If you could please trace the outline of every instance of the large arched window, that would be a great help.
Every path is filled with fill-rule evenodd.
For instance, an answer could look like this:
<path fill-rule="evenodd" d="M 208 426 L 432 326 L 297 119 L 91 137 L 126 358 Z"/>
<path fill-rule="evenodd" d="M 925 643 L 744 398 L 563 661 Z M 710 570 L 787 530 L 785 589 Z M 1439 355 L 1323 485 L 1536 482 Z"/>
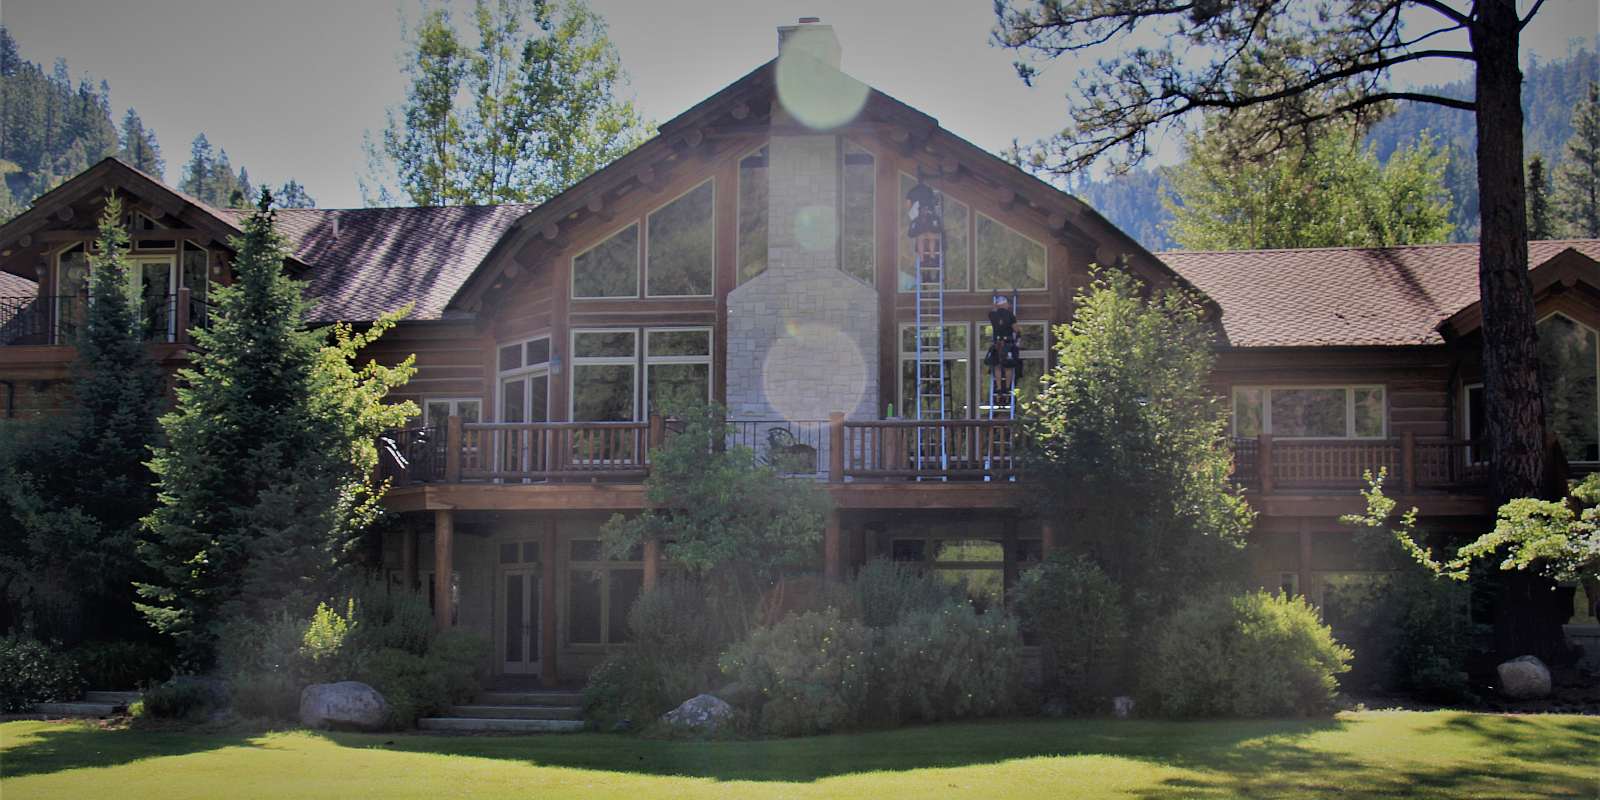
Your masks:
<path fill-rule="evenodd" d="M 1557 435 L 1568 461 L 1600 462 L 1600 360 L 1600 347 L 1596 331 L 1557 313 L 1542 320 L 1537 326 L 1541 376 L 1545 391 L 1547 419 L 1551 430 Z"/>

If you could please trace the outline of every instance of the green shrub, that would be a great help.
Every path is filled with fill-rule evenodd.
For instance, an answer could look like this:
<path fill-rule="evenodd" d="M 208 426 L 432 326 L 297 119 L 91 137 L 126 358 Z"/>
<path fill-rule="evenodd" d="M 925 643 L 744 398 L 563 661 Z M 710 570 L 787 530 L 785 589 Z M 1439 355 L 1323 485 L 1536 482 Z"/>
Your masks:
<path fill-rule="evenodd" d="M 396 728 L 411 727 L 419 717 L 438 712 L 449 706 L 470 700 L 482 688 L 482 664 L 490 657 L 490 646 L 481 637 L 465 631 L 449 630 L 434 637 L 425 655 L 418 655 L 399 648 L 382 648 L 362 658 L 362 670 L 354 679 L 367 683 L 383 695 L 388 705 L 390 726 Z"/>
<path fill-rule="evenodd" d="M 859 609 L 863 623 L 872 628 L 885 628 L 895 624 L 914 612 L 936 611 L 955 601 L 963 601 L 965 597 L 960 587 L 944 581 L 917 567 L 877 557 L 864 564 L 849 585 L 855 597 L 855 605 Z"/>
<path fill-rule="evenodd" d="M 78 665 L 85 686 L 100 689 L 131 689 L 155 683 L 170 677 L 172 670 L 172 653 L 154 644 L 143 642 L 112 641 L 108 642 L 91 642 L 80 645 L 72 651 L 72 656 Z"/>
<path fill-rule="evenodd" d="M 11 713 L 28 711 L 35 703 L 69 701 L 79 697 L 83 689 L 78 666 L 71 657 L 54 651 L 44 644 L 33 639 L 11 636 L 0 638 L 0 711 Z"/>
<path fill-rule="evenodd" d="M 1012 710 L 1020 683 L 1021 641 L 1015 622 L 1000 612 L 977 614 L 969 603 L 954 601 L 935 611 L 914 611 L 891 627 L 879 631 L 872 650 L 871 694 L 874 713 L 883 715 L 877 721 L 895 723 L 914 718 L 929 721 L 993 715 Z"/>
<path fill-rule="evenodd" d="M 584 720 L 592 727 L 599 730 L 612 730 L 622 721 L 645 726 L 674 707 L 674 702 L 665 691 L 659 670 L 660 661 L 641 648 L 629 646 L 610 653 L 592 671 L 583 690 Z"/>
<path fill-rule="evenodd" d="M 863 719 L 869 685 L 871 633 L 861 622 L 843 619 L 837 610 L 796 614 L 772 626 L 758 629 L 745 641 L 733 646 L 721 659 L 722 671 L 756 698 L 752 713 L 763 733 L 785 736 L 827 732 L 852 727 Z"/>
<path fill-rule="evenodd" d="M 1346 671 L 1352 653 L 1336 641 L 1316 610 L 1302 598 L 1290 598 L 1258 591 L 1237 596 L 1202 599 L 1182 608 L 1165 620 L 1156 634 L 1153 651 L 1146 655 L 1144 689 L 1148 699 L 1163 715 L 1179 717 L 1319 715 L 1332 709 L 1337 687 L 1336 675 Z"/>
<path fill-rule="evenodd" d="M 1126 619 L 1117 585 L 1094 563 L 1083 557 L 1056 550 L 1044 563 L 1020 574 L 1015 593 L 1017 611 L 1025 626 L 1038 637 L 1044 691 L 1061 698 L 1073 709 L 1110 708 L 1105 699 L 1116 693 L 1123 676 L 1123 647 L 1126 635 Z"/>
<path fill-rule="evenodd" d="M 1417 566 L 1406 564 L 1394 571 L 1331 583 L 1325 588 L 1324 611 L 1335 634 L 1354 649 L 1354 660 L 1350 674 L 1342 683 L 1358 689 L 1402 692 L 1423 700 L 1450 703 L 1469 699 L 1470 691 L 1464 672 L 1472 640 L 1468 590 L 1464 584 L 1436 577 Z"/>
<path fill-rule="evenodd" d="M 215 710 L 228 707 L 231 692 L 219 680 L 188 676 L 178 676 L 168 682 L 145 691 L 143 695 L 143 709 L 146 715 L 157 718 L 198 720 Z"/>
<path fill-rule="evenodd" d="M 260 672 L 256 673 L 243 673 L 233 676 L 230 686 L 231 707 L 235 714 L 245 718 L 278 721 L 289 721 L 297 719 L 302 686 L 299 681 L 287 674 L 278 672 Z"/>

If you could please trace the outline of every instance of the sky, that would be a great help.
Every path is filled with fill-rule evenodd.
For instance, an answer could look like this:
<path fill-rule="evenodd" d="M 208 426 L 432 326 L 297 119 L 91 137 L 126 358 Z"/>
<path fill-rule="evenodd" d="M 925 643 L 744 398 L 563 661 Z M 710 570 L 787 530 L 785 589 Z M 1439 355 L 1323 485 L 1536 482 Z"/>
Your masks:
<path fill-rule="evenodd" d="M 406 85 L 399 61 L 404 20 L 419 17 L 415 0 L 0 0 L 0 22 L 12 32 L 25 58 L 46 64 L 64 56 L 74 75 L 109 80 L 116 118 L 131 104 L 160 138 L 169 182 L 177 183 L 195 133 L 202 132 L 258 183 L 298 179 L 322 207 L 355 207 L 363 203 L 356 179 L 365 172 L 364 134 L 382 132 L 386 110 L 401 103 Z M 1078 65 L 1058 62 L 1035 89 L 1025 87 L 1012 69 L 1013 53 L 989 45 L 993 16 L 991 0 L 773 0 L 589 0 L 606 19 L 631 83 L 627 89 L 647 120 L 668 120 L 776 54 L 776 26 L 814 15 L 834 26 L 842 45 L 845 72 L 939 119 L 944 127 L 991 151 L 1049 136 L 1066 120 L 1064 92 Z M 1600 1 L 1549 0 L 1524 35 L 1525 50 L 1544 58 L 1562 57 L 1573 43 L 1600 34 Z M 1438 84 L 1469 75 L 1433 67 L 1396 74 L 1400 84 Z M 1170 159 L 1177 149 L 1167 146 L 1159 153 Z"/>

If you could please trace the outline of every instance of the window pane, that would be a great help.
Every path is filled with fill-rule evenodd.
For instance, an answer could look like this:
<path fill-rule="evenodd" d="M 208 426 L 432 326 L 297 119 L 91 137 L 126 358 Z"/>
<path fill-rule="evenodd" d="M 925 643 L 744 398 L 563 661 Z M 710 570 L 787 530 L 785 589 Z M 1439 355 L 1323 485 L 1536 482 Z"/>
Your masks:
<path fill-rule="evenodd" d="M 460 416 L 463 423 L 478 423 L 480 420 L 480 413 L 481 405 L 479 401 L 475 400 L 462 400 L 457 403 L 457 414 Z"/>
<path fill-rule="evenodd" d="M 182 286 L 190 290 L 192 301 L 205 300 L 208 284 L 208 253 L 204 248 L 186 241 L 184 247 L 182 270 Z M 191 311 L 191 319 L 195 315 Z"/>
<path fill-rule="evenodd" d="M 1370 389 L 1354 389 L 1354 393 L 1355 437 L 1381 437 L 1384 433 L 1385 410 L 1384 391 L 1381 387 Z"/>
<path fill-rule="evenodd" d="M 1004 559 L 1003 546 L 1000 542 L 989 540 L 941 540 L 936 543 L 935 562 L 988 562 L 1001 563 Z"/>
<path fill-rule="evenodd" d="M 968 385 L 969 365 L 966 359 L 945 359 L 944 412 L 946 418 L 968 418 Z M 902 417 L 915 419 L 919 398 L 917 392 L 918 362 L 913 358 L 902 359 L 902 383 L 901 392 L 903 412 Z M 930 396 L 922 418 L 938 418 L 938 408 Z M 985 393 L 987 396 L 987 383 L 985 383 Z"/>
<path fill-rule="evenodd" d="M 922 561 L 925 557 L 925 541 L 918 539 L 899 539 L 891 542 L 891 558 L 896 561 Z"/>
<path fill-rule="evenodd" d="M 540 338 L 525 343 L 525 364 L 530 366 L 549 362 L 550 342 L 548 338 Z"/>
<path fill-rule="evenodd" d="M 767 177 L 768 151 L 765 146 L 758 152 L 740 161 L 738 207 L 739 261 L 738 280 L 740 284 L 765 271 L 768 252 L 768 210 L 767 203 L 768 181 Z"/>
<path fill-rule="evenodd" d="M 708 181 L 648 216 L 648 294 L 655 296 L 690 295 L 706 295 L 712 293 L 713 251 L 712 220 L 713 184 Z"/>
<path fill-rule="evenodd" d="M 1467 412 L 1468 428 L 1467 437 L 1473 444 L 1469 449 L 1469 460 L 1473 463 L 1480 463 L 1486 460 L 1486 449 L 1482 446 L 1486 431 L 1486 420 L 1484 410 L 1484 387 L 1474 386 L 1467 389 Z"/>
<path fill-rule="evenodd" d="M 522 648 L 523 640 L 523 624 L 524 600 L 523 596 L 524 576 L 519 573 L 505 575 L 505 600 L 506 616 L 505 639 L 505 661 L 510 662 L 521 662 L 523 658 Z"/>
<path fill-rule="evenodd" d="M 623 229 L 595 247 L 574 258 L 573 265 L 573 296 L 578 297 L 632 297 L 638 295 L 638 226 L 635 224 Z"/>
<path fill-rule="evenodd" d="M 574 356 L 579 358 L 588 357 L 633 357 L 635 353 L 635 333 L 631 331 L 613 331 L 609 332 L 578 332 L 574 338 Z"/>
<path fill-rule="evenodd" d="M 634 383 L 634 368 L 627 365 L 592 365 L 580 364 L 573 367 L 573 421 L 628 421 L 633 419 Z"/>
<path fill-rule="evenodd" d="M 597 540 L 572 540 L 570 544 L 570 559 L 574 561 L 587 562 L 600 561 L 602 554 L 601 543 Z"/>
<path fill-rule="evenodd" d="M 609 571 L 608 643 L 619 643 L 628 640 L 627 616 L 642 587 L 643 571 L 639 569 L 615 569 Z"/>
<path fill-rule="evenodd" d="M 1322 389 L 1272 389 L 1270 394 L 1272 425 L 1272 435 L 1284 437 L 1342 437 L 1347 436 L 1345 414 L 1346 390 L 1342 388 Z"/>
<path fill-rule="evenodd" d="M 517 369 L 522 366 L 522 349 L 521 345 L 507 345 L 499 348 L 499 371 L 507 371 Z"/>
<path fill-rule="evenodd" d="M 648 342 L 647 352 L 650 357 L 673 356 L 704 356 L 710 354 L 710 332 L 703 330 L 686 330 L 680 331 L 656 330 L 647 332 Z"/>
<path fill-rule="evenodd" d="M 874 285 L 875 246 L 874 233 L 874 196 L 876 167 L 874 158 L 869 152 L 846 142 L 841 177 L 843 196 L 841 227 L 842 238 L 841 267 L 848 274 L 870 285 Z"/>
<path fill-rule="evenodd" d="M 1258 388 L 1235 388 L 1234 393 L 1234 435 L 1240 437 L 1258 437 L 1262 432 L 1262 417 L 1263 411 L 1262 398 L 1263 390 Z"/>
<path fill-rule="evenodd" d="M 601 577 L 594 570 L 584 569 L 569 571 L 568 616 L 568 641 L 572 643 L 600 643 L 602 630 Z"/>
<path fill-rule="evenodd" d="M 506 381 L 502 383 L 500 422 L 517 423 L 528 421 L 526 415 L 527 411 L 524 385 L 524 381 L 520 379 Z"/>
<path fill-rule="evenodd" d="M 964 204 L 941 192 L 944 215 L 945 251 L 945 288 L 964 291 L 968 288 L 970 225 L 970 209 Z M 914 292 L 916 287 L 915 266 L 915 253 L 909 235 L 909 219 L 905 213 L 900 213 L 897 245 L 900 288 L 901 292 Z M 916 180 L 902 173 L 900 184 L 901 200 L 916 184 Z"/>
<path fill-rule="evenodd" d="M 647 412 L 665 413 L 695 401 L 703 403 L 709 399 L 710 364 L 653 364 L 648 367 Z"/>
<path fill-rule="evenodd" d="M 514 542 L 504 542 L 499 545 L 499 564 L 513 564 L 518 562 L 518 544 Z"/>
<path fill-rule="evenodd" d="M 1028 289 L 1042 289 L 1046 286 L 1047 256 L 1045 246 L 979 213 L 977 220 L 976 247 L 978 269 L 977 276 L 977 288 L 991 290 Z"/>
<path fill-rule="evenodd" d="M 1597 427 L 1597 416 L 1596 333 L 1565 317 L 1553 316 L 1538 324 L 1538 348 L 1550 426 L 1557 436 L 1568 460 L 1591 461 L 1600 460 L 1600 431 Z"/>
<path fill-rule="evenodd" d="M 1042 539 L 1019 539 L 1016 543 L 1016 561 L 1020 564 L 1032 564 L 1043 560 L 1043 552 Z"/>
<path fill-rule="evenodd" d="M 536 563 L 540 561 L 540 546 L 539 542 L 534 541 L 522 542 L 522 561 L 525 563 Z"/>
<path fill-rule="evenodd" d="M 450 413 L 450 405 L 448 401 L 428 401 L 424 407 L 424 425 L 429 426 L 444 426 Z"/>
<path fill-rule="evenodd" d="M 528 422 L 545 422 L 549 421 L 548 412 L 548 389 L 549 377 L 545 373 L 528 377 L 523 379 L 528 385 Z"/>

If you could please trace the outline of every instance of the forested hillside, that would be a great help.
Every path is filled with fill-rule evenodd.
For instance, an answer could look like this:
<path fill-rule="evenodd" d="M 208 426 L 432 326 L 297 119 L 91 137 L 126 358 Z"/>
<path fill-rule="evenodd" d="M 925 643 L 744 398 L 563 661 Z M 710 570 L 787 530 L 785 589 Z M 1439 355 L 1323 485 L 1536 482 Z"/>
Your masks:
<path fill-rule="evenodd" d="M 127 108 L 118 126 L 111 102 L 110 83 L 80 76 L 75 82 L 66 61 L 58 58 L 50 69 L 22 57 L 16 40 L 0 26 L 0 177 L 0 223 L 25 209 L 35 198 L 104 158 L 113 155 L 165 181 L 167 166 L 154 130 L 146 126 L 135 109 Z M 209 204 L 220 206 L 252 203 L 255 199 L 246 168 L 231 165 L 225 149 L 214 152 L 203 133 L 197 136 L 178 185 Z M 290 180 L 275 192 L 283 206 L 309 206 L 314 204 L 299 183 Z"/>
<path fill-rule="evenodd" d="M 1415 143 L 1423 131 L 1431 132 L 1434 142 L 1448 150 L 1450 157 L 1444 180 L 1454 203 L 1452 241 L 1476 241 L 1478 222 L 1474 124 L 1471 114 L 1426 105 L 1400 104 L 1392 115 L 1374 126 L 1366 139 L 1385 162 L 1399 145 Z M 1524 102 L 1527 156 L 1542 155 L 1551 172 L 1565 159 L 1565 144 L 1572 134 L 1572 111 L 1581 104 L 1590 81 L 1600 80 L 1600 58 L 1595 49 L 1582 49 L 1566 59 L 1533 62 L 1525 69 Z M 1167 230 L 1172 217 L 1160 200 L 1168 185 L 1162 168 L 1143 168 L 1103 180 L 1070 182 L 1067 188 L 1151 250 L 1171 249 L 1175 245 Z M 1464 81 L 1426 90 L 1435 93 L 1461 97 L 1471 96 L 1471 82 Z"/>

